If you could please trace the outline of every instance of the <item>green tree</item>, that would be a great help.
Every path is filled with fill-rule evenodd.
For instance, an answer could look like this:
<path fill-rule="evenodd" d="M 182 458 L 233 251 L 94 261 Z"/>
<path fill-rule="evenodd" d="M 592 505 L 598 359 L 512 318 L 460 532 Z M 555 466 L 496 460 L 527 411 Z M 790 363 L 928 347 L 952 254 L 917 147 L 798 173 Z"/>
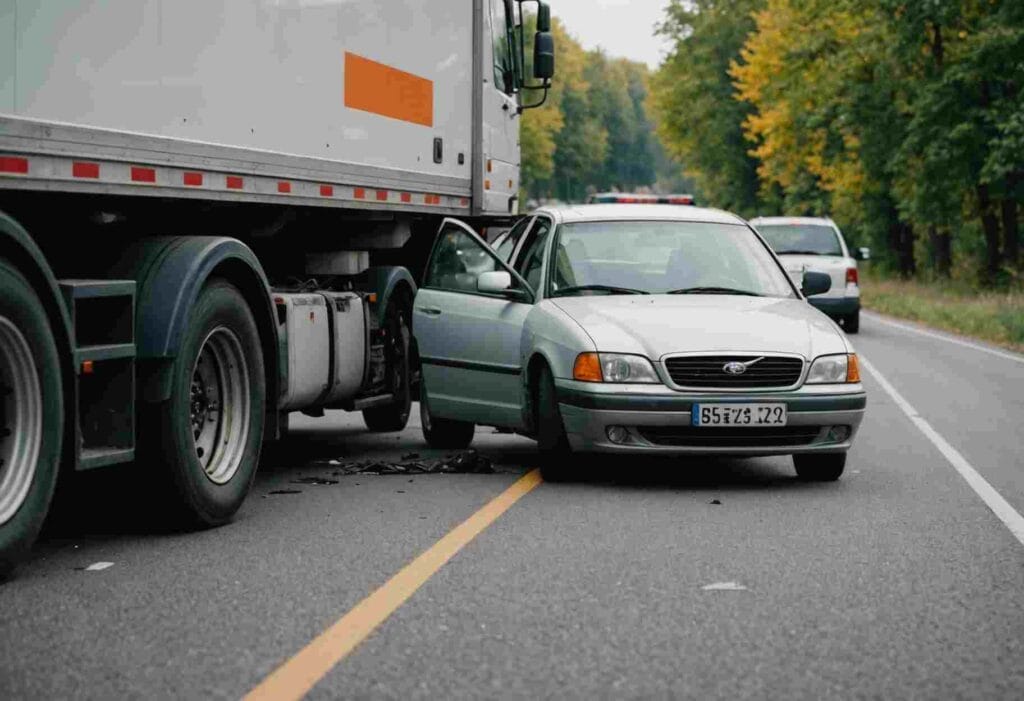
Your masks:
<path fill-rule="evenodd" d="M 650 103 L 656 118 L 658 132 L 668 152 L 685 166 L 687 174 L 696 182 L 699 196 L 712 205 L 751 216 L 761 210 L 756 160 L 748 153 L 750 146 L 744 136 L 742 125 L 752 112 L 751 105 L 738 100 L 728 71 L 754 26 L 752 12 L 763 5 L 763 0 L 672 0 L 666 9 L 666 19 L 659 31 L 673 42 L 670 53 L 653 78 Z"/>

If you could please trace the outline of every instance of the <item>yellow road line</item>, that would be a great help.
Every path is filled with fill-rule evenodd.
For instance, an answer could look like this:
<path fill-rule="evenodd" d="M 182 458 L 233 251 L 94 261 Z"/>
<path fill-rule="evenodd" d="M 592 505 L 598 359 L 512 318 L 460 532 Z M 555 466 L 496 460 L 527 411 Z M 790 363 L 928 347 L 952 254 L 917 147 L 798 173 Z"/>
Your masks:
<path fill-rule="evenodd" d="M 301 699 L 335 666 L 349 654 L 456 554 L 520 499 L 541 483 L 539 471 L 533 469 L 407 565 L 382 586 L 368 596 L 295 655 L 280 666 L 245 696 L 245 701 Z"/>

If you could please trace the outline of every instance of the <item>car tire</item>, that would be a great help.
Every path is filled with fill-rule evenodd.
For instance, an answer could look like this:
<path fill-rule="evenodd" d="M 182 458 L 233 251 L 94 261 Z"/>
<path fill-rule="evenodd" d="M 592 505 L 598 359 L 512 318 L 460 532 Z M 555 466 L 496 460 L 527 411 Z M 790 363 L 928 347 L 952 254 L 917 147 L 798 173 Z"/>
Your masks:
<path fill-rule="evenodd" d="M 51 504 L 58 475 L 64 426 L 64 414 L 62 376 L 57 347 L 43 304 L 25 278 L 4 260 L 0 259 L 0 458 L 6 463 L 0 466 L 0 581 L 10 575 L 18 561 L 24 558 L 38 534 Z"/>
<path fill-rule="evenodd" d="M 255 319 L 242 293 L 228 281 L 216 279 L 205 284 L 189 314 L 191 319 L 171 371 L 171 398 L 144 409 L 139 445 L 143 447 L 144 467 L 157 467 L 154 477 L 158 501 L 164 505 L 173 524 L 188 527 L 214 527 L 229 522 L 240 507 L 251 487 L 260 457 L 264 429 L 266 390 L 262 349 Z"/>
<path fill-rule="evenodd" d="M 847 453 L 817 453 L 793 455 L 794 468 L 799 479 L 809 482 L 816 482 L 835 481 L 839 479 L 845 468 Z"/>
<path fill-rule="evenodd" d="M 384 325 L 387 335 L 385 352 L 387 356 L 387 372 L 391 373 L 390 382 L 394 399 L 391 403 L 385 406 L 364 410 L 363 415 L 366 426 L 371 432 L 398 432 L 406 427 L 411 411 L 412 398 L 411 385 L 411 365 L 410 361 L 411 335 L 408 325 L 408 307 L 403 296 L 399 295 L 392 299 L 385 314 Z"/>
<path fill-rule="evenodd" d="M 432 415 L 429 408 L 429 399 L 425 384 L 421 378 L 420 387 L 420 414 L 422 431 L 424 438 L 430 447 L 440 449 L 465 449 L 471 444 L 475 431 L 474 423 L 455 420 L 437 418 Z"/>
<path fill-rule="evenodd" d="M 573 472 L 570 461 L 572 453 L 558 406 L 553 376 L 548 366 L 544 364 L 539 371 L 534 398 L 536 413 L 536 433 L 540 457 L 540 469 L 542 478 L 549 482 L 562 482 L 572 478 Z"/>
<path fill-rule="evenodd" d="M 845 316 L 843 320 L 843 327 L 845 332 L 849 334 L 857 334 L 859 331 L 859 310 L 852 314 Z"/>

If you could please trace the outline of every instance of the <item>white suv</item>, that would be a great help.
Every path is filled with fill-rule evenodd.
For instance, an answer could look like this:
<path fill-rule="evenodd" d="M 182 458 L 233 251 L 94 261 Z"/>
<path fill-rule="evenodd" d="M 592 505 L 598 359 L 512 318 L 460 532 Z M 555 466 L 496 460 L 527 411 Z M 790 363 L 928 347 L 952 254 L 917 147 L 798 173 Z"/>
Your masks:
<path fill-rule="evenodd" d="M 758 217 L 749 222 L 771 245 L 792 278 L 798 285 L 805 271 L 829 273 L 833 285 L 828 293 L 807 298 L 811 304 L 841 323 L 847 333 L 857 333 L 859 329 L 860 296 L 857 260 L 867 260 L 871 254 L 867 248 L 857 249 L 856 256 L 852 255 L 839 229 L 831 219 L 802 217 Z"/>

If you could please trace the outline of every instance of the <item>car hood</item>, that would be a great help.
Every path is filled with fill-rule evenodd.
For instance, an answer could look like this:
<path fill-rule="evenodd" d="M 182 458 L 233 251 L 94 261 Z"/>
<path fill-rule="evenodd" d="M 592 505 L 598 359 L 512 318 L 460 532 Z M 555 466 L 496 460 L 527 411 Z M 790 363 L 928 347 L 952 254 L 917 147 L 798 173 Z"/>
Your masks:
<path fill-rule="evenodd" d="M 597 350 L 608 352 L 639 353 L 656 360 L 667 354 L 689 352 L 764 352 L 795 353 L 809 359 L 820 355 L 848 352 L 846 340 L 834 323 L 803 300 L 715 295 L 626 295 L 604 296 L 588 296 L 556 298 L 551 301 L 573 318 L 594 340 Z"/>

